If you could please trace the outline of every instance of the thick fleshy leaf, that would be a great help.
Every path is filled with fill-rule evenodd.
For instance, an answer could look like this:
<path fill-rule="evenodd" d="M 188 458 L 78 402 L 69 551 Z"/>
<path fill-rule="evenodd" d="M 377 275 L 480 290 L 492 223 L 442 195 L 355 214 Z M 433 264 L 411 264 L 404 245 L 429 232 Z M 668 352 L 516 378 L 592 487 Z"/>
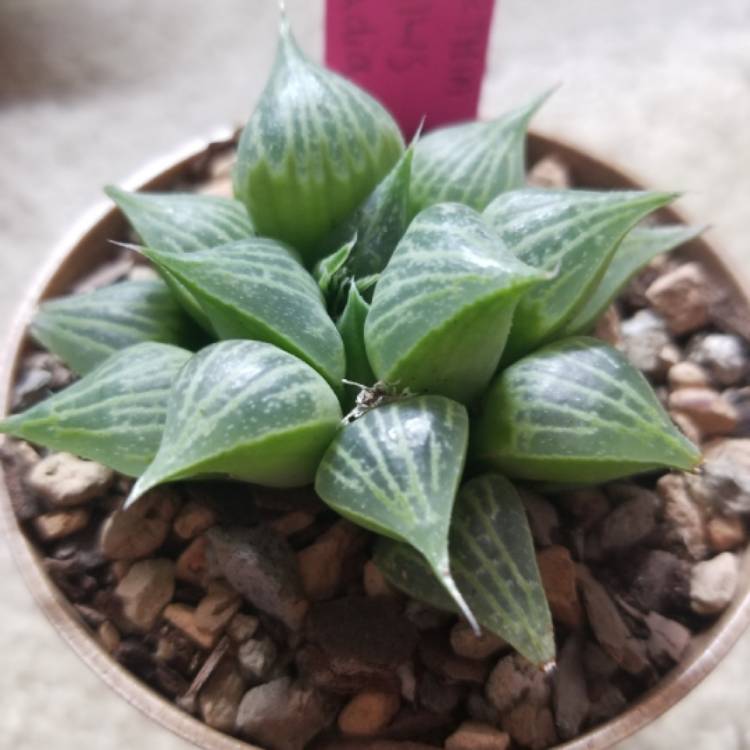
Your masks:
<path fill-rule="evenodd" d="M 115 352 L 140 342 L 151 341 L 174 344 L 188 349 L 199 343 L 201 337 L 192 321 L 177 302 L 164 282 L 156 280 L 125 281 L 92 292 L 68 296 L 44 302 L 35 315 L 29 330 L 33 338 L 64 361 L 78 374 L 87 374 Z"/>
<path fill-rule="evenodd" d="M 525 180 L 525 144 L 528 122 L 550 94 L 546 93 L 528 104 L 489 122 L 471 122 L 440 128 L 430 132 L 416 144 L 410 186 L 411 216 L 427 207 L 439 202 L 459 202 L 481 211 L 500 193 L 521 187 Z"/>
<path fill-rule="evenodd" d="M 301 252 L 307 265 L 311 266 L 326 252 L 323 240 L 359 206 L 396 162 L 403 149 L 403 140 L 396 122 L 375 99 L 340 76 L 308 60 L 297 46 L 284 20 L 273 71 L 259 102 L 241 137 L 234 177 L 235 194 L 246 206 L 259 233 L 288 242 Z"/>
<path fill-rule="evenodd" d="M 512 477 L 549 482 L 596 483 L 663 467 L 690 470 L 700 461 L 700 453 L 676 428 L 662 407 L 648 382 L 620 353 L 596 338 L 576 337 L 552 344 L 522 359 L 502 372 L 490 387 L 472 435 L 472 454 L 474 458 Z"/>
<path fill-rule="evenodd" d="M 342 428 L 325 453 L 315 478 L 315 488 L 320 497 L 337 512 L 355 523 L 391 538 L 409 543 L 422 554 L 463 613 L 473 622 L 473 617 L 451 577 L 448 550 L 448 534 L 455 495 L 461 478 L 468 437 L 468 417 L 465 407 L 441 396 L 420 396 L 378 406 L 352 423 Z"/>
<path fill-rule="evenodd" d="M 623 239 L 602 279 L 595 290 L 588 298 L 583 306 L 565 328 L 564 334 L 569 336 L 588 333 L 593 329 L 597 321 L 633 276 L 658 255 L 670 251 L 702 234 L 703 229 L 679 225 L 664 225 L 651 227 L 636 227 Z"/>
<path fill-rule="evenodd" d="M 345 266 L 353 248 L 356 238 L 344 243 L 335 251 L 321 260 L 316 266 L 313 275 L 316 280 L 325 300 L 328 301 L 337 296 L 340 284 L 345 276 Z"/>
<path fill-rule="evenodd" d="M 336 238 L 342 240 L 356 236 L 356 241 L 347 264 L 347 271 L 357 278 L 366 277 L 381 272 L 386 266 L 398 243 L 408 227 L 409 219 L 409 187 L 414 146 L 410 145 L 391 171 L 375 189 L 358 210 L 335 233 Z"/>
<path fill-rule="evenodd" d="M 369 305 L 362 297 L 355 283 L 350 283 L 348 296 L 345 308 L 337 323 L 337 327 L 343 340 L 346 357 L 346 376 L 348 380 L 361 385 L 370 386 L 374 383 L 375 377 L 368 360 L 364 340 L 364 328 L 369 309 Z M 348 406 L 353 406 L 354 395 L 348 399 Z M 354 387 L 349 385 L 347 391 Z"/>
<path fill-rule="evenodd" d="M 533 542 L 523 504 L 513 485 L 500 475 L 488 474 L 471 480 L 461 488 L 456 501 L 450 533 L 450 564 L 455 581 L 481 626 L 502 638 L 533 663 L 545 666 L 555 659 L 555 644 L 551 616 L 537 566 Z M 435 576 L 424 558 L 406 544 L 383 539 L 376 544 L 375 563 L 388 580 L 411 596 L 438 608 L 456 612 L 454 602 Z"/>
<path fill-rule="evenodd" d="M 458 204 L 441 204 L 425 210 L 414 219 L 377 284 L 365 328 L 366 347 L 372 368 L 378 378 L 398 387 L 441 394 L 463 402 L 471 401 L 484 389 L 497 367 L 518 300 L 541 277 L 540 273 L 517 259 L 474 210 Z"/>
<path fill-rule="evenodd" d="M 227 198 L 189 193 L 167 193 L 129 192 L 110 185 L 105 191 L 127 217 L 144 244 L 158 251 L 178 253 L 188 253 L 218 246 L 253 235 L 254 230 L 246 210 L 240 202 Z M 200 308 L 188 292 L 166 274 L 167 281 L 180 302 L 196 321 L 210 332 L 210 326 Z"/>
<path fill-rule="evenodd" d="M 214 248 L 188 254 L 167 252 L 146 248 L 144 252 L 157 266 L 165 270 L 190 292 L 220 338 L 249 338 L 269 342 L 299 357 L 324 375 L 334 387 L 338 388 L 345 369 L 344 345 L 334 323 L 328 316 L 318 285 L 289 249 L 275 240 L 254 237 Z"/>
<path fill-rule="evenodd" d="M 604 274 L 621 240 L 630 229 L 646 215 L 671 201 L 676 194 L 629 191 L 595 191 L 524 189 L 503 194 L 494 200 L 483 213 L 483 217 L 498 233 L 512 252 L 529 265 L 547 271 L 552 277 L 528 292 L 519 303 L 503 361 L 511 362 L 549 340 L 565 326 L 585 302 Z"/>
<path fill-rule="evenodd" d="M 20 414 L 14 415 L 0 422 L 0 431 L 43 445 L 54 450 L 69 452 L 104 464 L 122 473 L 133 476 L 140 475 L 154 458 L 159 445 L 166 416 L 167 397 L 179 371 L 191 357 L 190 352 L 168 344 L 146 342 L 135 345 L 114 354 L 98 367 L 70 386 Z"/>
<path fill-rule="evenodd" d="M 311 482 L 321 458 L 341 421 L 341 411 L 336 396 L 324 379 L 303 361 L 263 341 L 221 341 L 204 349 L 192 357 L 175 381 L 167 403 L 167 417 L 162 440 L 156 457 L 134 487 L 128 499 L 129 505 L 151 488 L 162 483 L 208 475 L 222 475 L 274 487 L 296 487 Z"/>

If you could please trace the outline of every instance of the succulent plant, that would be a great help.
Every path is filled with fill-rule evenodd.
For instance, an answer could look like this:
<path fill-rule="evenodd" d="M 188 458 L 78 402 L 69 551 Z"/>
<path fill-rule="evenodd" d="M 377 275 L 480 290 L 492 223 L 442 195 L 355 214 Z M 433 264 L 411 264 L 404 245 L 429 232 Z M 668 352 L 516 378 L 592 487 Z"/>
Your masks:
<path fill-rule="evenodd" d="M 593 484 L 664 467 L 690 470 L 700 454 L 671 422 L 646 380 L 613 348 L 587 334 L 627 280 L 652 257 L 694 236 L 688 227 L 636 226 L 675 197 L 670 193 L 534 189 L 524 187 L 526 127 L 541 98 L 497 120 L 436 129 L 406 147 L 394 119 L 367 93 L 305 58 L 284 23 L 272 76 L 239 142 L 233 199 L 174 193 L 133 193 L 107 189 L 141 238 L 143 252 L 164 280 L 132 281 L 42 304 L 30 334 L 82 376 L 72 386 L 0 424 L 1 431 L 102 462 L 136 479 L 128 504 L 161 483 L 218 475 L 279 488 L 310 484 L 334 511 L 379 535 L 374 558 L 387 578 L 410 595 L 462 614 L 472 625 L 496 632 L 536 664 L 554 659 L 553 630 L 522 501 L 513 482 Z"/>

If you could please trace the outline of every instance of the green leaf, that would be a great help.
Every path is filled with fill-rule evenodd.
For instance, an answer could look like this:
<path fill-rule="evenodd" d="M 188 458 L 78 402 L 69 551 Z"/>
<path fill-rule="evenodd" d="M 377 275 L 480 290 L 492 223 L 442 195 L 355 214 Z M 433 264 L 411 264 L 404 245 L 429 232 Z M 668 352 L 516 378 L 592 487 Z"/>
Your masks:
<path fill-rule="evenodd" d="M 347 379 L 361 385 L 369 386 L 374 383 L 375 377 L 368 360 L 364 340 L 364 328 L 369 309 L 369 305 L 362 297 L 355 283 L 350 283 L 348 296 L 345 308 L 337 323 L 337 327 L 343 340 L 346 357 L 346 375 Z M 353 398 L 349 398 L 347 403 L 350 409 L 353 405 Z M 348 390 L 353 387 L 347 386 Z"/>
<path fill-rule="evenodd" d="M 358 278 L 370 276 L 381 272 L 385 267 L 409 224 L 409 187 L 414 146 L 410 145 L 390 172 L 375 189 L 355 213 L 333 234 L 339 240 L 356 236 L 352 253 L 347 264 L 347 271 Z"/>
<path fill-rule="evenodd" d="M 548 346 L 521 360 L 505 370 L 490 387 L 472 435 L 472 454 L 474 458 L 513 477 L 542 481 L 578 483 L 596 483 L 664 467 L 691 471 L 700 460 L 700 453 L 677 429 L 666 414 L 648 382 L 621 354 L 597 339 L 578 337 L 564 340 Z"/>
<path fill-rule="evenodd" d="M 223 341 L 205 348 L 191 358 L 175 381 L 167 403 L 167 416 L 163 437 L 156 457 L 135 485 L 126 504 L 130 504 L 151 488 L 162 483 L 202 476 L 223 475 L 272 487 L 295 487 L 310 483 L 321 458 L 340 423 L 341 411 L 335 394 L 321 376 L 299 359 L 269 344 L 255 341 Z"/>
<path fill-rule="evenodd" d="M 359 206 L 396 162 L 403 149 L 403 140 L 396 122 L 377 101 L 347 80 L 306 59 L 284 21 L 273 71 L 259 102 L 241 137 L 234 177 L 235 194 L 246 206 L 259 233 L 288 242 L 301 252 L 306 265 L 311 266 L 327 252 L 323 240 Z"/>
<path fill-rule="evenodd" d="M 459 202 L 481 211 L 500 193 L 521 187 L 525 181 L 525 139 L 529 121 L 550 94 L 547 92 L 526 105 L 488 122 L 472 122 L 440 128 L 425 135 L 416 146 L 411 177 L 410 200 L 412 216 L 427 207 L 439 202 Z"/>
<path fill-rule="evenodd" d="M 356 238 L 342 244 L 339 249 L 322 259 L 316 266 L 314 270 L 313 275 L 317 282 L 323 296 L 327 301 L 336 296 L 338 292 L 338 288 L 341 281 L 345 266 L 356 240 Z"/>
<path fill-rule="evenodd" d="M 448 555 L 448 534 L 453 503 L 462 473 L 468 437 L 468 414 L 462 405 L 440 396 L 421 396 L 382 405 L 371 410 L 339 432 L 324 455 L 315 479 L 315 489 L 319 496 L 338 513 L 359 525 L 394 539 L 409 543 L 424 556 L 457 605 L 470 621 L 474 619 L 451 577 Z"/>
<path fill-rule="evenodd" d="M 552 339 L 579 310 L 603 276 L 621 240 L 634 225 L 649 213 L 673 200 L 676 194 L 629 191 L 595 191 L 524 189 L 504 194 L 495 199 L 483 213 L 483 217 L 497 232 L 517 257 L 532 266 L 547 271 L 552 277 L 528 292 L 519 304 L 503 361 L 512 361 Z"/>
<path fill-rule="evenodd" d="M 555 645 L 552 621 L 537 565 L 533 542 L 523 504 L 513 485 L 500 475 L 488 474 L 472 479 L 461 488 L 457 498 L 450 531 L 450 561 L 455 581 L 481 626 L 504 639 L 529 661 L 546 666 L 555 659 Z M 383 539 L 376 544 L 374 562 L 390 582 L 411 596 L 441 609 L 457 611 L 454 602 L 435 576 L 424 558 L 406 544 Z"/>
<path fill-rule="evenodd" d="M 572 320 L 565 326 L 564 335 L 576 335 L 590 332 L 595 326 L 597 321 L 635 274 L 657 256 L 667 252 L 699 236 L 705 229 L 676 225 L 664 225 L 660 226 L 635 228 L 625 237 L 617 249 L 610 264 L 598 286 Z"/>
<path fill-rule="evenodd" d="M 194 325 L 175 300 L 164 282 L 157 280 L 125 281 L 92 292 L 68 296 L 44 302 L 35 315 L 29 330 L 35 340 L 62 359 L 78 374 L 87 374 L 115 352 L 137 343 L 151 341 L 174 344 L 186 348 L 192 348 L 201 339 Z"/>
<path fill-rule="evenodd" d="M 256 237 L 241 240 L 219 247 L 187 254 L 167 252 L 146 248 L 143 253 L 159 267 L 165 270 L 190 292 L 220 338 L 250 338 L 271 343 L 299 357 L 320 372 L 335 388 L 339 388 L 345 369 L 344 347 L 335 325 L 328 315 L 318 286 L 288 248 L 274 240 Z"/>
<path fill-rule="evenodd" d="M 22 413 L 7 418 L 0 423 L 0 431 L 43 445 L 53 450 L 70 452 L 102 463 L 121 473 L 133 476 L 141 474 L 153 459 L 159 445 L 166 414 L 167 397 L 179 371 L 191 356 L 190 352 L 167 344 L 147 342 L 135 345 L 114 354 L 97 368 L 63 390 Z"/>
<path fill-rule="evenodd" d="M 539 281 L 540 274 L 514 257 L 474 210 L 458 204 L 441 204 L 425 210 L 414 219 L 377 284 L 365 328 L 366 348 L 372 368 L 379 379 L 398 387 L 441 394 L 468 403 L 484 389 L 497 367 L 518 299 L 531 285 Z"/>
<path fill-rule="evenodd" d="M 109 185 L 105 191 L 127 217 L 144 244 L 158 251 L 178 253 L 190 253 L 224 244 L 254 235 L 254 230 L 246 210 L 240 202 L 226 198 L 189 193 L 168 193 L 128 192 Z M 194 319 L 207 330 L 211 330 L 209 323 L 190 294 L 166 274 L 165 279 L 181 303 Z"/>

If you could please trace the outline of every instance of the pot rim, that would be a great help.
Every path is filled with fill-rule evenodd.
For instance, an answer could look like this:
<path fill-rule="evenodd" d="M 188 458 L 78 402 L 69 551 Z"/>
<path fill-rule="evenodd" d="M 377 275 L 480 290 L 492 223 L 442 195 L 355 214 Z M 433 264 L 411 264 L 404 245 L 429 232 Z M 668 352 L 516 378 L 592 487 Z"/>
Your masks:
<path fill-rule="evenodd" d="M 98 643 L 93 635 L 81 622 L 77 612 L 44 572 L 40 556 L 24 533 L 14 513 L 4 478 L 0 485 L 0 527 L 7 539 L 15 562 L 35 600 L 57 632 L 87 665 L 122 697 L 150 718 L 189 742 L 211 750 L 263 750 L 256 746 L 221 733 L 180 709 L 118 664 Z M 655 685 L 614 718 L 550 750 L 601 750 L 632 735 L 676 704 L 712 671 L 750 625 L 750 586 L 746 586 L 709 630 L 693 637 L 688 655 Z M 19 360 L 25 345 L 27 327 L 37 303 L 53 284 L 66 260 L 75 254 L 106 220 L 113 220 L 119 213 L 111 201 L 101 200 L 76 221 L 55 248 L 25 295 L 6 338 L 0 363 L 0 395 L 3 413 L 7 413 Z M 193 139 L 174 151 L 148 164 L 121 183 L 127 189 L 157 189 L 166 181 L 183 173 L 215 144 L 229 142 L 234 134 L 232 128 L 221 128 L 206 139 Z M 535 156 L 554 152 L 570 163 L 583 163 L 604 182 L 614 181 L 623 187 L 637 187 L 640 183 L 628 174 L 583 150 L 549 136 L 529 133 L 529 153 Z M 713 269 L 727 286 L 746 303 L 750 300 L 750 278 L 731 272 L 720 252 L 699 238 L 692 248 L 679 255 L 699 258 Z M 750 548 L 743 553 L 741 575 L 743 580 L 750 581 Z M 671 208 L 660 213 L 671 221 L 684 221 L 683 217 Z"/>

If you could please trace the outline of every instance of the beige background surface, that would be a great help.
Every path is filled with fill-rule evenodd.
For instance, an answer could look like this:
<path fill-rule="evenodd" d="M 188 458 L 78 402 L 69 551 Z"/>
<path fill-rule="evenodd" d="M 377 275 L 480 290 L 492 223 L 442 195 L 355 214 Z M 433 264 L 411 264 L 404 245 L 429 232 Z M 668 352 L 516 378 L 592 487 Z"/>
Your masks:
<path fill-rule="evenodd" d="M 122 179 L 140 165 L 185 140 L 247 117 L 269 68 L 274 44 L 275 2 L 267 0 L 1 0 L 0 13 L 0 329 L 4 329 L 23 290 L 63 230 L 99 196 L 102 184 Z M 492 38 L 489 69 L 481 106 L 486 115 L 497 113 L 558 82 L 563 85 L 534 122 L 538 130 L 565 138 L 625 166 L 654 187 L 684 190 L 682 205 L 697 222 L 713 224 L 713 239 L 729 249 L 737 268 L 750 273 L 750 241 L 747 236 L 750 196 L 750 0 L 501 0 Z M 89 672 L 58 639 L 37 611 L 14 571 L 5 544 L 0 546 L 0 748 L 79 750 L 176 750 L 187 747 L 130 708 Z M 623 747 L 629 750 L 739 750 L 750 747 L 750 639 L 748 635 L 722 667 L 679 707 Z M 288 0 L 292 21 L 304 47 L 318 57 L 322 49 L 322 0 Z"/>

